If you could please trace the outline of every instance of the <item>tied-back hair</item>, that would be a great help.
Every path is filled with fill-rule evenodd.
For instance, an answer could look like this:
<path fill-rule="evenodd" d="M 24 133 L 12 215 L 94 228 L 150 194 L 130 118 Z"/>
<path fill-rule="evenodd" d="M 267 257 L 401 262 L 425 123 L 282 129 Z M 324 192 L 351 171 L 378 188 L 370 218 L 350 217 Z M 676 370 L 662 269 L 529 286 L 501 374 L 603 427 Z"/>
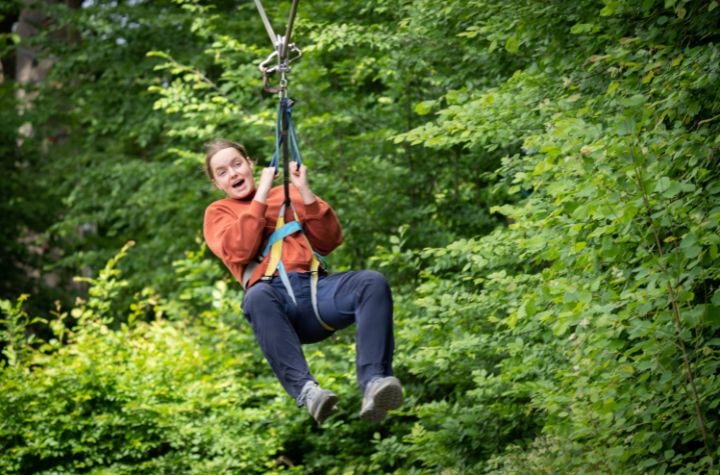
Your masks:
<path fill-rule="evenodd" d="M 233 148 L 237 150 L 243 158 L 251 162 L 244 146 L 240 144 L 230 140 L 220 138 L 214 139 L 204 145 L 206 154 L 205 159 L 205 170 L 208 177 L 212 180 L 214 179 L 212 169 L 210 165 L 211 159 L 216 153 L 224 149 Z"/>

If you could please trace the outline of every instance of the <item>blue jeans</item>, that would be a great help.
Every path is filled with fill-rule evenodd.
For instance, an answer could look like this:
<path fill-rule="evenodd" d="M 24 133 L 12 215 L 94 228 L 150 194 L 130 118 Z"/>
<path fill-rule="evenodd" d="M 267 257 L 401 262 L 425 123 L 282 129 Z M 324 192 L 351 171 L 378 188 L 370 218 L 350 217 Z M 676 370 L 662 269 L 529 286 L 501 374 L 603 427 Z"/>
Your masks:
<path fill-rule="evenodd" d="M 246 291 L 242 306 L 246 319 L 250 322 L 258 344 L 278 379 L 286 391 L 297 400 L 304 385 L 309 381 L 316 381 L 310 372 L 301 344 L 321 341 L 333 334 L 318 322 L 312 307 L 310 291 L 310 273 L 288 273 L 289 279 L 298 304 L 293 303 L 280 279 L 276 277 L 269 281 L 259 281 Z M 390 288 L 383 275 L 375 271 L 361 270 L 320 276 L 317 290 L 320 315 L 326 323 L 338 331 L 356 322 L 356 373 L 362 392 L 369 381 L 375 377 L 392 376 L 392 360 L 394 345 L 392 313 L 393 306 Z"/>

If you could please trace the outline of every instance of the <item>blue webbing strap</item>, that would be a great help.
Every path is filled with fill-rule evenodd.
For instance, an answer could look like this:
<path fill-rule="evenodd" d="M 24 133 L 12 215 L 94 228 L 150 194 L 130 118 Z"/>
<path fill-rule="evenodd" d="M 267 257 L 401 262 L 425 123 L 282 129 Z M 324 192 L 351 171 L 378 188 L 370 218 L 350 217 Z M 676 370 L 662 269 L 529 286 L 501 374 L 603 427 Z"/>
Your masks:
<path fill-rule="evenodd" d="M 271 248 L 274 243 L 285 238 L 287 236 L 299 231 L 302 232 L 302 227 L 298 221 L 290 221 L 284 225 L 279 229 L 275 230 L 271 236 L 269 237 L 268 242 L 262 254 L 262 259 L 269 253 Z"/>
<path fill-rule="evenodd" d="M 281 147 L 283 142 L 281 134 L 283 107 L 287 113 L 288 125 L 289 149 L 290 149 L 291 159 L 295 161 L 301 166 L 302 161 L 299 149 L 297 137 L 295 132 L 294 123 L 292 119 L 292 101 L 287 98 L 282 98 L 279 105 L 278 110 L 276 124 L 275 152 L 269 166 L 279 168 L 279 159 Z"/>
<path fill-rule="evenodd" d="M 289 141 L 291 155 L 298 164 L 299 167 L 302 163 L 302 161 L 299 149 L 297 137 L 295 132 L 294 123 L 292 119 L 292 103 L 288 101 L 287 110 L 288 127 L 290 143 Z"/>
<path fill-rule="evenodd" d="M 318 259 L 322 265 L 323 269 L 327 269 L 330 267 L 329 266 L 325 257 L 313 250 L 313 253 Z"/>
<path fill-rule="evenodd" d="M 275 134 L 275 151 L 272 159 L 269 165 L 270 167 L 274 167 L 279 171 L 279 152 L 281 144 L 281 125 L 282 103 L 282 99 L 278 107 Z"/>
<path fill-rule="evenodd" d="M 262 254 L 263 260 L 267 254 L 268 254 L 275 243 L 296 232 L 303 232 L 302 227 L 298 221 L 291 221 L 282 226 L 280 229 L 275 230 L 268 240 L 268 242 Z M 282 262 L 280 259 L 277 264 L 277 270 L 286 290 L 294 303 L 297 304 L 296 299 L 286 271 Z"/>
<path fill-rule="evenodd" d="M 282 282 L 285 288 L 292 300 L 295 305 L 297 305 L 297 301 L 294 295 L 293 289 L 290 283 L 288 275 L 281 260 L 278 262 L 277 269 Z"/>

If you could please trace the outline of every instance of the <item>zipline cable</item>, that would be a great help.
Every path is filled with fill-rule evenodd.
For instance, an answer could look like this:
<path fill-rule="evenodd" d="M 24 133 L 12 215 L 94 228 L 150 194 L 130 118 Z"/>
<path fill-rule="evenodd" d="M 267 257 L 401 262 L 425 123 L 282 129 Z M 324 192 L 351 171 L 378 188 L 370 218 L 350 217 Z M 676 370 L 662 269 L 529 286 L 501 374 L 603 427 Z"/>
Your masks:
<path fill-rule="evenodd" d="M 292 30 L 294 23 L 295 18 L 297 11 L 297 7 L 299 0 L 293 0 L 290 12 L 283 44 L 281 45 L 280 54 L 280 58 L 285 58 L 287 54 L 287 47 L 290 43 Z"/>
<path fill-rule="evenodd" d="M 261 0 L 255 0 L 255 3 L 264 24 L 266 30 L 269 36 L 275 50 L 277 43 L 277 38 L 274 32 L 260 1 Z"/>

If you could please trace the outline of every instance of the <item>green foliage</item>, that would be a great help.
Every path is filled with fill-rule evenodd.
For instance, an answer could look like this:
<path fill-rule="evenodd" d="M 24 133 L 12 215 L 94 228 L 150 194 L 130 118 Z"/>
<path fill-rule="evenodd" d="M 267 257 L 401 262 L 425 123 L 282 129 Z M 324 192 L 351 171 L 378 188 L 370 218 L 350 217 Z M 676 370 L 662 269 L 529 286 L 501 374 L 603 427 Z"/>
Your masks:
<path fill-rule="evenodd" d="M 130 274 L 130 287 L 134 292 L 149 284 L 167 291 L 172 285 L 165 269 L 195 244 L 196 231 L 179 233 L 178 229 L 196 230 L 201 207 L 197 205 L 208 197 L 209 187 L 202 180 L 196 157 L 191 160 L 175 151 L 173 140 L 165 135 L 163 118 L 153 114 L 150 88 L 161 81 L 153 70 L 157 62 L 145 55 L 149 49 L 159 49 L 177 53 L 182 57 L 192 57 L 196 51 L 191 29 L 193 19 L 171 2 L 137 2 L 119 5 L 115 2 L 100 1 L 79 9 L 70 9 L 58 4 L 47 11 L 54 17 L 31 41 L 41 47 L 42 54 L 56 59 L 47 79 L 36 86 L 37 97 L 31 110 L 25 111 L 24 120 L 34 123 L 37 144 L 53 157 L 38 164 L 34 174 L 41 188 L 55 192 L 48 200 L 61 200 L 63 211 L 61 218 L 45 223 L 51 242 L 62 251 L 62 257 L 52 262 L 52 269 L 70 269 L 74 275 L 81 274 L 88 268 L 99 268 L 130 238 L 137 242 L 135 258 L 124 262 Z M 55 41 L 60 34 L 68 41 Z"/>
<path fill-rule="evenodd" d="M 20 364 L 24 363 L 27 353 L 34 340 L 34 334 L 27 335 L 25 331 L 28 326 L 39 319 L 34 319 L 32 322 L 27 313 L 23 310 L 22 306 L 29 296 L 26 294 L 19 296 L 15 305 L 6 300 L 0 300 L 0 311 L 2 311 L 3 317 L 0 321 L 0 340 L 5 344 L 2 353 L 8 365 L 13 367 Z"/>
<path fill-rule="evenodd" d="M 569 32 L 594 43 L 592 48 L 543 57 L 499 86 L 485 89 L 439 111 L 437 119 L 396 138 L 443 149 L 458 143 L 512 144 L 505 138 L 522 138 L 522 146 L 505 157 L 500 172 L 510 191 L 533 190 L 525 200 L 493 208 L 512 223 L 478 240 L 462 241 L 420 255 L 432 261 L 417 294 L 414 324 L 424 327 L 406 361 L 410 371 L 429 378 L 428 383 L 447 380 L 447 368 L 459 368 L 464 376 L 453 382 L 442 408 L 453 412 L 453 418 L 437 418 L 437 401 L 423 403 L 407 449 L 425 465 L 507 473 L 563 472 L 624 473 L 714 473 L 718 458 L 716 402 L 718 356 L 717 257 L 718 227 L 717 127 L 712 125 L 720 105 L 718 90 L 717 46 L 700 42 L 709 20 L 699 17 L 696 23 L 678 23 L 685 16 L 677 9 L 678 24 L 690 46 L 668 47 L 674 33 L 655 26 L 677 21 L 663 15 L 663 9 L 645 9 L 644 26 L 626 23 L 636 13 L 630 4 L 608 3 L 600 13 L 610 19 L 597 25 L 576 24 Z M 546 29 L 551 44 L 566 36 L 554 29 Z M 478 434 L 461 425 L 464 419 L 482 427 Z M 489 432 L 497 445 L 486 450 Z M 510 53 L 519 44 L 514 40 L 505 44 Z M 683 5 L 697 11 L 701 6 L 688 2 Z M 573 18 L 554 11 L 554 18 Z"/>
<path fill-rule="evenodd" d="M 18 337 L 2 335 L 11 342 L 5 353 L 9 358 L 0 376 L 0 445 L 3 449 L 0 464 L 3 473 L 220 473 L 225 471 L 247 473 L 265 473 L 272 468 L 271 455 L 279 448 L 278 431 L 268 421 L 285 418 L 293 408 L 279 395 L 276 383 L 254 379 L 255 372 L 262 364 L 257 353 L 246 351 L 252 346 L 249 337 L 218 321 L 209 321 L 190 327 L 182 323 L 173 324 L 157 315 L 152 322 L 129 321 L 113 331 L 106 323 L 116 316 L 108 313 L 114 292 L 128 283 L 120 279 L 116 265 L 124 250 L 92 282 L 89 299 L 71 310 L 70 314 L 78 319 L 78 325 L 70 329 L 66 324 L 67 312 L 58 312 L 52 325 L 54 338 L 38 347 L 30 340 L 17 344 Z M 11 332 L 16 332 L 25 317 L 20 309 L 22 298 L 15 307 L 3 300 L 2 305 Z M 156 306 L 161 302 L 141 298 L 135 305 Z M 14 357 L 21 350 L 26 354 L 22 360 Z M 219 318 L 217 313 L 206 318 Z"/>

